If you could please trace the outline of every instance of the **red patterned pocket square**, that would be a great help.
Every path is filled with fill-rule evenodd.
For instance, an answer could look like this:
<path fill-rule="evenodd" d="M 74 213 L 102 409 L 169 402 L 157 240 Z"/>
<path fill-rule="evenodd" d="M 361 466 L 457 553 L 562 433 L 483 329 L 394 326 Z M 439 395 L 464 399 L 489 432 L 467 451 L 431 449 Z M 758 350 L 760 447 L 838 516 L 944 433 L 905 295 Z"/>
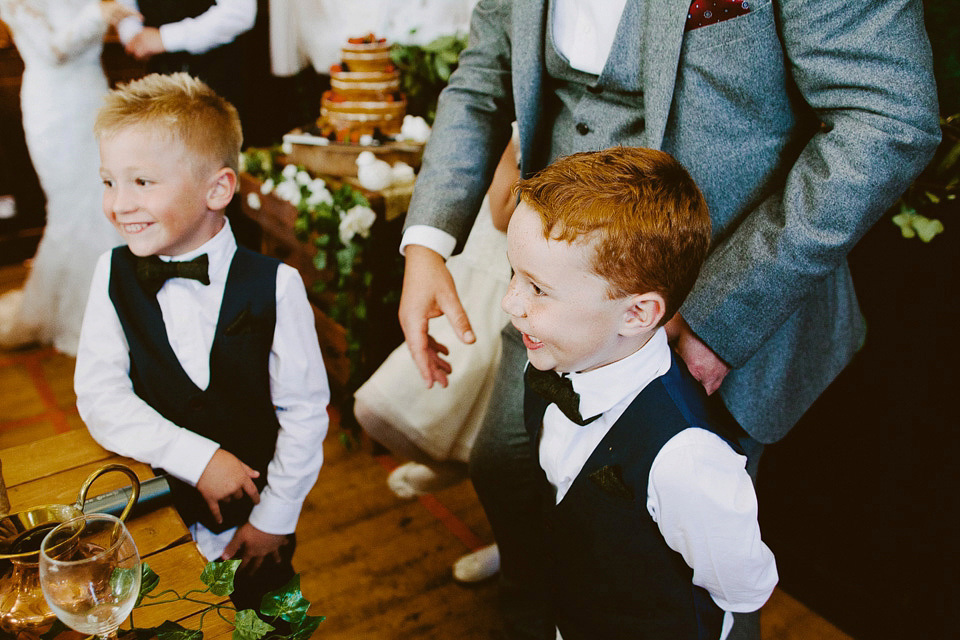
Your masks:
<path fill-rule="evenodd" d="M 694 0 L 689 8 L 686 23 L 685 30 L 688 31 L 743 15 L 749 13 L 751 3 L 747 0 Z"/>

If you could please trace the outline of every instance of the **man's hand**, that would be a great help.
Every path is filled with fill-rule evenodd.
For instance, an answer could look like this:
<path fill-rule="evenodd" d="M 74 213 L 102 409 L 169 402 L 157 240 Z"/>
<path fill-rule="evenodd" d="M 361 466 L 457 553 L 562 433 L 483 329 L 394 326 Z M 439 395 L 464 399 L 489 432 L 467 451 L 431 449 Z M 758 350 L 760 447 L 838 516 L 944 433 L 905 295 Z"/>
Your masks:
<path fill-rule="evenodd" d="M 405 270 L 399 312 L 399 319 L 406 341 L 418 369 L 429 389 L 435 382 L 447 387 L 447 377 L 452 371 L 450 364 L 440 356 L 450 353 L 447 348 L 433 339 L 428 333 L 428 319 L 445 315 L 460 340 L 471 345 L 475 339 L 468 317 L 461 304 L 451 275 L 442 256 L 431 249 L 418 245 L 407 245 L 405 252 Z"/>
<path fill-rule="evenodd" d="M 241 562 L 238 571 L 248 570 L 251 574 L 257 571 L 266 557 L 270 557 L 277 563 L 281 562 L 280 548 L 288 543 L 287 536 L 262 532 L 248 522 L 238 528 L 234 536 L 221 555 L 223 560 L 229 560 L 239 555 Z"/>
<path fill-rule="evenodd" d="M 259 472 L 249 467 L 235 456 L 221 448 L 216 451 L 204 470 L 196 486 L 203 497 L 216 521 L 222 524 L 222 518 L 219 507 L 219 502 L 242 498 L 244 494 L 248 495 L 255 504 L 259 504 L 259 493 L 252 479 L 259 477 Z"/>
<path fill-rule="evenodd" d="M 166 51 L 161 38 L 159 29 L 152 27 L 146 27 L 135 35 L 125 47 L 126 52 L 138 60 L 147 60 L 153 56 L 162 53 Z"/>
<path fill-rule="evenodd" d="M 678 312 L 665 326 L 669 341 L 678 355 L 684 360 L 690 372 L 704 387 L 708 395 L 714 393 L 720 386 L 731 368 L 710 349 L 692 330 Z"/>

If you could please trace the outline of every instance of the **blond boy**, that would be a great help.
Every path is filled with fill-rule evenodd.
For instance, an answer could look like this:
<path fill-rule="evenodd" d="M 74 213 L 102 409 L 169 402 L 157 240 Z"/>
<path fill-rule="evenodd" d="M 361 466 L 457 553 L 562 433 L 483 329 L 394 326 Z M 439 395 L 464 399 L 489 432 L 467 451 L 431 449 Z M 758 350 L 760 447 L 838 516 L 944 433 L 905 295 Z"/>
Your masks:
<path fill-rule="evenodd" d="M 293 535 L 304 498 L 313 485 L 322 462 L 322 441 L 326 433 L 329 390 L 304 285 L 295 269 L 238 246 L 223 211 L 234 195 L 242 136 L 236 110 L 200 81 L 181 73 L 167 76 L 152 74 L 109 93 L 94 128 L 100 144 L 105 214 L 127 243 L 101 256 L 96 270 L 82 330 L 75 379 L 79 411 L 94 438 L 105 447 L 162 469 L 172 478 L 174 501 L 207 558 L 242 559 L 233 600 L 241 607 L 259 608 L 259 595 L 292 578 Z"/>

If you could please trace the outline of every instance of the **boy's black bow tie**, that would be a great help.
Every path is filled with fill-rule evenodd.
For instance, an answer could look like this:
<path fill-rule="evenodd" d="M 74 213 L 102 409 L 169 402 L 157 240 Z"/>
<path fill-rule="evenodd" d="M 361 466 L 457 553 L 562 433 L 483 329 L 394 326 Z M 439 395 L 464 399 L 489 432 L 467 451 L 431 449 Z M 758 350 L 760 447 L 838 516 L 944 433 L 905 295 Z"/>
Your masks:
<path fill-rule="evenodd" d="M 562 376 L 554 371 L 540 371 L 531 364 L 526 367 L 525 378 L 526 382 L 532 390 L 545 399 L 557 405 L 563 414 L 571 421 L 581 426 L 586 426 L 599 418 L 601 414 L 585 419 L 581 416 L 579 407 L 580 401 L 579 394 L 573 390 L 572 382 L 569 377 Z"/>
<path fill-rule="evenodd" d="M 155 295 L 169 278 L 187 278 L 194 279 L 205 285 L 210 285 L 208 273 L 208 254 L 203 254 L 192 260 L 188 261 L 174 261 L 166 262 L 156 256 L 136 257 L 136 277 L 148 293 Z"/>

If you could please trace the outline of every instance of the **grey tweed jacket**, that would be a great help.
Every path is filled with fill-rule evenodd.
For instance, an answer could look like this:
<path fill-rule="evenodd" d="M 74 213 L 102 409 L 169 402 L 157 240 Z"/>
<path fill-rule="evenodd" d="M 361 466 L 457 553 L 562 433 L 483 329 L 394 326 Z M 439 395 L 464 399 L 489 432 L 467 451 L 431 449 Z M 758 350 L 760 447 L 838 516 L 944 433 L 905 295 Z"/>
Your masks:
<path fill-rule="evenodd" d="M 704 192 L 710 207 L 714 235 L 711 253 L 681 313 L 704 342 L 733 367 L 719 391 L 730 411 L 755 439 L 768 443 L 781 439 L 858 350 L 866 334 L 846 261 L 847 253 L 925 166 L 939 141 L 938 111 L 930 52 L 919 0 L 757 0 L 746 15 L 687 32 L 684 28 L 690 0 L 648 0 L 640 25 L 645 46 L 641 77 L 645 123 L 642 145 L 670 152 L 687 167 Z M 519 123 L 524 176 L 545 166 L 551 123 L 542 121 L 540 107 L 546 74 L 543 53 L 547 0 L 480 0 L 473 14 L 469 46 L 443 95 L 406 222 L 440 227 L 464 243 L 514 121 Z M 615 42 L 611 57 L 622 55 Z"/>

